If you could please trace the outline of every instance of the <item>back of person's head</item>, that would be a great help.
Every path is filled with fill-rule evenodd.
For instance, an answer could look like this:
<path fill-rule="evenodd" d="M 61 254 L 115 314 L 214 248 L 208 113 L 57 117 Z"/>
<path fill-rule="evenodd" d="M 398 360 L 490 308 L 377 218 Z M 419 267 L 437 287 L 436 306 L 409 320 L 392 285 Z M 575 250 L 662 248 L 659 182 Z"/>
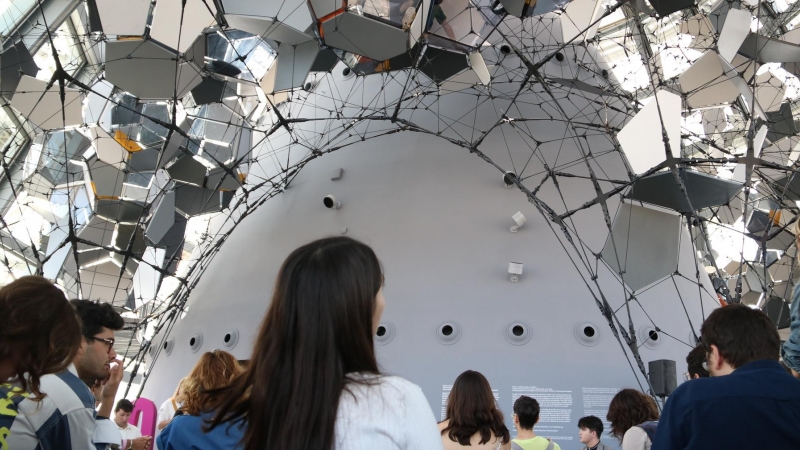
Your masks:
<path fill-rule="evenodd" d="M 632 427 L 648 421 L 659 420 L 659 414 L 657 406 L 655 402 L 652 398 L 637 390 L 631 389 L 623 389 L 615 395 L 610 403 L 607 418 L 611 424 L 610 434 L 621 441 L 625 433 Z"/>
<path fill-rule="evenodd" d="M 710 376 L 709 371 L 702 366 L 706 360 L 706 351 L 704 346 L 701 344 L 697 346 L 687 355 L 686 360 L 689 374 L 691 378 L 697 378 L 695 377 L 704 378 Z"/>
<path fill-rule="evenodd" d="M 333 237 L 314 241 L 295 250 L 286 259 L 278 273 L 270 305 L 255 341 L 251 359 L 245 373 L 235 381 L 225 394 L 228 400 L 222 405 L 212 424 L 216 427 L 221 421 L 244 417 L 249 423 L 243 442 L 246 450 L 266 448 L 331 450 L 334 444 L 334 427 L 339 400 L 347 382 L 370 382 L 364 378 L 359 380 L 345 379 L 346 374 L 357 372 L 379 374 L 374 352 L 373 319 L 376 313 L 376 297 L 383 284 L 383 276 L 379 261 L 370 247 L 348 237 Z"/>
<path fill-rule="evenodd" d="M 601 419 L 595 416 L 586 416 L 579 419 L 578 424 L 578 428 L 584 428 L 596 433 L 597 438 L 601 437 L 604 427 Z"/>
<path fill-rule="evenodd" d="M 181 386 L 183 403 L 181 408 L 186 414 L 195 415 L 214 409 L 219 402 L 220 398 L 218 390 L 228 385 L 242 370 L 240 365 L 234 356 L 227 352 L 219 350 L 215 350 L 203 354 Z"/>
<path fill-rule="evenodd" d="M 43 398 L 43 394 L 40 390 L 40 378 L 45 375 L 62 371 L 70 365 L 81 344 L 81 330 L 79 321 L 74 310 L 61 290 L 52 283 L 44 278 L 36 276 L 25 276 L 14 281 L 0 289 L 0 361 L 7 363 L 11 370 L 7 376 L 20 384 L 23 390 L 32 392 L 37 400 Z"/>
<path fill-rule="evenodd" d="M 780 339 L 775 326 L 764 312 L 739 304 L 732 304 L 727 306 L 715 309 L 706 319 L 701 328 L 701 340 L 706 352 L 710 352 L 712 345 L 716 346 L 720 355 L 734 369 L 753 361 L 760 360 L 778 360 L 780 351 Z"/>
<path fill-rule="evenodd" d="M 519 421 L 519 425 L 522 429 L 531 430 L 538 421 L 540 413 L 540 406 L 537 400 L 527 396 L 521 396 L 513 403 L 513 411 Z"/>
<path fill-rule="evenodd" d="M 133 410 L 134 406 L 132 402 L 126 399 L 120 399 L 117 403 L 114 409 L 114 413 L 121 410 L 127 413 L 131 413 Z"/>
<path fill-rule="evenodd" d="M 446 428 L 441 431 L 442 436 L 446 434 L 450 440 L 458 442 L 462 445 L 470 445 L 470 439 L 477 431 L 481 437 L 480 444 L 488 443 L 494 437 L 501 438 L 503 443 L 507 443 L 510 438 L 509 431 L 505 425 L 502 412 L 496 407 L 495 400 L 488 380 L 478 371 L 466 370 L 455 381 L 447 400 L 446 413 L 446 418 L 449 422 Z"/>
<path fill-rule="evenodd" d="M 122 329 L 124 325 L 124 321 L 120 314 L 116 312 L 110 304 L 87 300 L 74 299 L 70 301 L 81 321 L 83 335 L 87 340 L 102 332 L 103 327 L 113 330 L 118 330 Z"/>

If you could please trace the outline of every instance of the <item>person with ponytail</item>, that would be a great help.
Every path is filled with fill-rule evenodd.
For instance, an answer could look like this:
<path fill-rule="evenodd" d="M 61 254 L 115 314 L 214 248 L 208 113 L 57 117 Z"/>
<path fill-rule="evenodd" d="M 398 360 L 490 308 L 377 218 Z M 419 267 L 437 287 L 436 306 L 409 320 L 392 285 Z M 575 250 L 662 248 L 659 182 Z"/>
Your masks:
<path fill-rule="evenodd" d="M 419 387 L 401 378 L 382 374 L 377 365 L 373 339 L 384 308 L 383 275 L 379 261 L 370 246 L 346 237 L 333 237 L 314 241 L 297 249 L 289 255 L 279 270 L 270 305 L 255 340 L 253 351 L 247 369 L 218 394 L 223 399 L 208 427 L 211 431 L 242 420 L 245 425 L 240 446 L 245 450 L 279 449 L 284 450 L 369 450 L 375 449 L 442 450 L 442 445 L 431 408 Z"/>

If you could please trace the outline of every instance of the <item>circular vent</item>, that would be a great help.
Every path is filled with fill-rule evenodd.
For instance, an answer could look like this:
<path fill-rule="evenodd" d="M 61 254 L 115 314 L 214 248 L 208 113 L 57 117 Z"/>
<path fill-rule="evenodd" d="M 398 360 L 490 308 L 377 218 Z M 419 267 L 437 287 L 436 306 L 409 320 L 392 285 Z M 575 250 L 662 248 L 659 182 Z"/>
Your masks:
<path fill-rule="evenodd" d="M 174 338 L 168 338 L 163 344 L 162 350 L 167 354 L 165 355 L 169 356 L 172 352 L 174 348 L 175 342 Z"/>
<path fill-rule="evenodd" d="M 385 345 L 389 343 L 393 338 L 395 333 L 395 329 L 393 324 L 388 322 L 381 322 L 379 325 L 374 337 L 375 343 L 379 345 Z"/>
<path fill-rule="evenodd" d="M 449 345 L 453 344 L 459 340 L 461 335 L 461 331 L 460 327 L 457 322 L 452 321 L 448 321 L 440 324 L 437 329 L 436 334 L 437 340 L 441 343 L 445 345 Z"/>
<path fill-rule="evenodd" d="M 652 349 L 656 349 L 660 346 L 663 339 L 663 335 L 659 332 L 651 325 L 646 325 L 639 329 L 639 339 L 642 344 L 646 347 Z"/>
<path fill-rule="evenodd" d="M 502 44 L 499 48 L 500 53 L 504 55 L 507 55 L 511 53 L 511 49 L 510 45 L 506 44 Z"/>
<path fill-rule="evenodd" d="M 190 348 L 192 352 L 196 352 L 201 348 L 203 340 L 203 336 L 202 333 L 198 333 L 190 338 L 189 341 Z"/>
<path fill-rule="evenodd" d="M 508 171 L 504 174 L 503 181 L 505 185 L 505 186 L 509 188 L 513 186 L 517 177 L 516 173 L 509 171 Z"/>
<path fill-rule="evenodd" d="M 340 75 L 342 79 L 349 79 L 353 77 L 354 73 L 350 67 L 345 66 L 342 70 Z"/>
<path fill-rule="evenodd" d="M 575 326 L 574 334 L 579 343 L 586 346 L 594 346 L 600 341 L 600 329 L 595 324 L 588 322 L 583 322 Z"/>
<path fill-rule="evenodd" d="M 557 52 L 555 56 L 555 60 L 559 63 L 563 63 L 562 64 L 566 61 L 566 59 L 565 55 L 561 52 Z"/>
<path fill-rule="evenodd" d="M 523 322 L 512 322 L 505 327 L 505 337 L 508 342 L 514 345 L 522 345 L 526 343 L 530 340 L 531 336 L 530 326 Z"/>
<path fill-rule="evenodd" d="M 227 331 L 223 337 L 223 347 L 229 350 L 234 348 L 238 342 L 239 336 L 239 332 L 235 328 L 231 330 Z"/>

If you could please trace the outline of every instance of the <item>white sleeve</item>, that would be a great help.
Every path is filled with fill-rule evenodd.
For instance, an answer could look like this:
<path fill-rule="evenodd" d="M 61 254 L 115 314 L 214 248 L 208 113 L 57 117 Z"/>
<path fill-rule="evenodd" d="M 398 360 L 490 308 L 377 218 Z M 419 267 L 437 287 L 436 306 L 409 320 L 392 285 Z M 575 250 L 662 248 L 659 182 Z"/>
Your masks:
<path fill-rule="evenodd" d="M 406 437 L 404 450 L 443 450 L 441 435 L 438 429 L 436 420 L 424 394 L 418 386 L 414 385 L 408 391 L 405 396 L 404 420 Z"/>
<path fill-rule="evenodd" d="M 642 428 L 635 426 L 629 429 L 624 435 L 621 450 L 649 450 L 651 445 L 650 439 Z"/>
<path fill-rule="evenodd" d="M 168 412 L 167 408 L 172 405 L 169 404 L 170 400 L 168 398 L 168 400 L 161 404 L 161 405 L 158 410 L 157 416 L 157 420 L 156 422 L 157 424 L 163 421 L 168 419 L 170 417 L 167 417 L 168 413 Z"/>

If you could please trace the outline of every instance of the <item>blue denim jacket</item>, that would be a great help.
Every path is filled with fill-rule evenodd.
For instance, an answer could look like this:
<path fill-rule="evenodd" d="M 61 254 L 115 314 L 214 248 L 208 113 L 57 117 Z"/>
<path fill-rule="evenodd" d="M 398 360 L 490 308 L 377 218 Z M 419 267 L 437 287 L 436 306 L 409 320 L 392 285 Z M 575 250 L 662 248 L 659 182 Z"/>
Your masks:
<path fill-rule="evenodd" d="M 789 338 L 783 343 L 781 354 L 785 364 L 796 372 L 800 372 L 800 282 L 794 289 L 792 302 L 790 308 L 790 318 L 791 322 L 790 329 L 791 332 Z"/>

